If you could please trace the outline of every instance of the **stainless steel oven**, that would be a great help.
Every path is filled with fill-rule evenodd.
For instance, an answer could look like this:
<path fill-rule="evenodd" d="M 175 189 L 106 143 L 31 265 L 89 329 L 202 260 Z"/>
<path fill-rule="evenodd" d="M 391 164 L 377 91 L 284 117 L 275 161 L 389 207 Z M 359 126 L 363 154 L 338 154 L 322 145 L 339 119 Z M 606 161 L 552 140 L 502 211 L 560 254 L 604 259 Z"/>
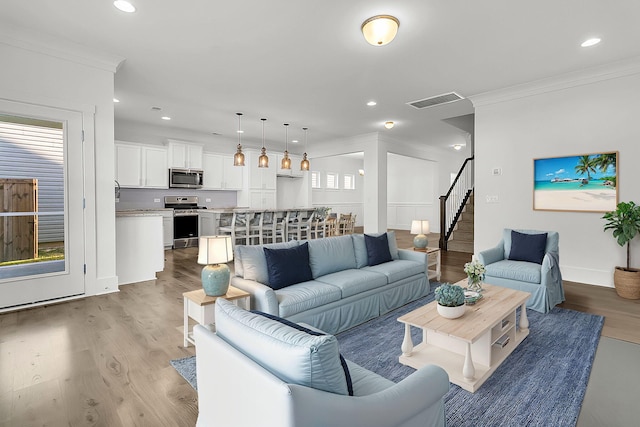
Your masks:
<path fill-rule="evenodd" d="M 199 218 L 197 210 L 200 209 L 197 196 L 165 196 L 165 208 L 174 208 L 174 228 L 173 232 L 174 240 L 174 248 L 183 248 L 187 247 L 198 246 L 199 228 Z"/>

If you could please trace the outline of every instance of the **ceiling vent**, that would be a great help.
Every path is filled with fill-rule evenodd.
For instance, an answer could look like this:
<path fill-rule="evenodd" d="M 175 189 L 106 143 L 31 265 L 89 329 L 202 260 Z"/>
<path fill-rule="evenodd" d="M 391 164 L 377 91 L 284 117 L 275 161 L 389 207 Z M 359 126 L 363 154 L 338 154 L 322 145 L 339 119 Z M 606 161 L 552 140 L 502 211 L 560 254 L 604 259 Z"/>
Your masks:
<path fill-rule="evenodd" d="M 458 94 L 454 92 L 447 93 L 420 100 L 407 103 L 415 108 L 420 109 L 448 103 L 456 101 L 463 99 L 463 97 Z"/>

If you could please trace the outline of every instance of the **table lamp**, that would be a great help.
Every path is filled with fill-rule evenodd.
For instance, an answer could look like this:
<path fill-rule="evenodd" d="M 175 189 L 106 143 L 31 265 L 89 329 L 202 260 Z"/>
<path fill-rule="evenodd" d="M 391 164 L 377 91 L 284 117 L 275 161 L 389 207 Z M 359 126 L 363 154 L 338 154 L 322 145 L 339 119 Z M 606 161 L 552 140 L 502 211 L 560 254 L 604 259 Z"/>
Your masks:
<path fill-rule="evenodd" d="M 233 260 L 233 255 L 232 244 L 230 236 L 200 236 L 199 243 L 198 264 L 205 265 L 201 275 L 203 288 L 207 296 L 221 296 L 226 294 L 229 287 L 230 271 L 226 263 Z"/>
<path fill-rule="evenodd" d="M 414 247 L 417 248 L 423 249 L 427 247 L 428 241 L 427 236 L 424 234 L 429 233 L 429 220 L 413 220 L 411 226 L 410 234 L 416 234 L 413 240 Z"/>

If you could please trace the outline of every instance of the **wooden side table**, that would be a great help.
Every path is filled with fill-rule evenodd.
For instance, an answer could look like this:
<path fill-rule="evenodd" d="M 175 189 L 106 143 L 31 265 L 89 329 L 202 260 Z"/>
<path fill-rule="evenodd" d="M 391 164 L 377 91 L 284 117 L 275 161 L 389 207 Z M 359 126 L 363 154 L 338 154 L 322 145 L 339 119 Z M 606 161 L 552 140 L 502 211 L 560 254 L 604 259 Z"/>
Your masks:
<path fill-rule="evenodd" d="M 441 251 L 439 247 L 435 247 L 417 248 L 413 248 L 414 251 L 425 252 L 428 254 L 428 279 L 435 279 L 439 281 L 441 277 Z"/>
<path fill-rule="evenodd" d="M 232 301 L 237 305 L 248 310 L 250 307 L 250 294 L 237 288 L 230 286 L 226 294 L 222 296 L 214 297 L 206 295 L 203 289 L 183 293 L 184 317 L 184 348 L 188 347 L 190 342 L 195 345 L 192 333 L 189 329 L 189 318 L 194 319 L 199 324 L 204 325 L 210 329 L 215 331 L 215 301 L 219 298 L 223 298 Z"/>

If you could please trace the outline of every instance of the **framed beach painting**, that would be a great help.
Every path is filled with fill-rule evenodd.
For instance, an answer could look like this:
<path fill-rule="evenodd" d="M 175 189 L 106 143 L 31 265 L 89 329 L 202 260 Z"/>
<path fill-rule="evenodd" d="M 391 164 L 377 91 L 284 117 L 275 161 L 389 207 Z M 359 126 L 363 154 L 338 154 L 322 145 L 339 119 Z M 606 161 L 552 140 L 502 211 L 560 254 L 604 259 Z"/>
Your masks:
<path fill-rule="evenodd" d="M 534 189 L 533 206 L 534 210 L 588 212 L 606 212 L 615 210 L 618 202 L 618 152 L 597 153 L 563 157 L 534 159 Z"/>

